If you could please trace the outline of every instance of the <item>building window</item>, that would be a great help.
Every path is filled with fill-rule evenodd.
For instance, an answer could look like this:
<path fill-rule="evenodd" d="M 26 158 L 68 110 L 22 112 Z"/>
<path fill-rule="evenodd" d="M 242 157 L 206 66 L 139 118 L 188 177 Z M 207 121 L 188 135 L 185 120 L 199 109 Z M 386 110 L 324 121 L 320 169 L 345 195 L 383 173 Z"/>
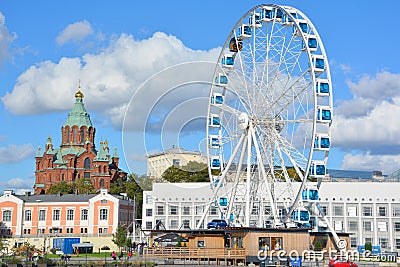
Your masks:
<path fill-rule="evenodd" d="M 170 215 L 178 215 L 178 206 L 170 206 Z"/>
<path fill-rule="evenodd" d="M 60 219 L 60 210 L 53 210 L 53 221 L 59 221 Z"/>
<path fill-rule="evenodd" d="M 271 207 L 269 206 L 265 206 L 264 209 L 264 214 L 266 215 L 270 215 L 271 213 Z"/>
<path fill-rule="evenodd" d="M 381 247 L 381 248 L 386 249 L 384 248 L 388 248 L 388 238 L 379 238 L 378 240 Z"/>
<path fill-rule="evenodd" d="M 146 216 L 151 217 L 153 215 L 152 210 L 153 209 L 146 209 Z"/>
<path fill-rule="evenodd" d="M 88 229 L 86 228 L 80 228 L 80 233 L 82 234 L 86 234 L 88 231 Z"/>
<path fill-rule="evenodd" d="M 380 207 L 378 207 L 378 216 L 387 216 L 386 207 L 382 206 Z"/>
<path fill-rule="evenodd" d="M 343 216 L 343 207 L 341 206 L 334 206 L 333 209 L 333 215 L 336 216 Z"/>
<path fill-rule="evenodd" d="M 260 207 L 256 206 L 253 206 L 252 209 L 251 214 L 254 215 L 258 215 L 258 208 Z"/>
<path fill-rule="evenodd" d="M 84 129 L 81 129 L 81 143 L 83 144 L 85 141 L 84 133 Z"/>
<path fill-rule="evenodd" d="M 31 229 L 25 229 L 23 230 L 24 234 L 25 235 L 30 235 L 31 233 Z"/>
<path fill-rule="evenodd" d="M 195 206 L 195 215 L 202 215 L 204 211 L 204 206 Z"/>
<path fill-rule="evenodd" d="M 152 196 L 150 195 L 146 195 L 146 204 L 152 204 Z"/>
<path fill-rule="evenodd" d="M 178 220 L 174 219 L 172 220 L 170 220 L 170 228 L 173 229 L 177 229 L 178 227 Z"/>
<path fill-rule="evenodd" d="M 388 227 L 387 226 L 387 222 L 385 221 L 381 221 L 377 222 L 377 225 L 378 231 L 382 232 L 386 232 Z"/>
<path fill-rule="evenodd" d="M 357 237 L 350 237 L 350 247 L 352 248 L 356 248 L 357 246 Z"/>
<path fill-rule="evenodd" d="M 84 169 L 87 170 L 91 169 L 90 166 L 90 158 L 86 157 L 88 158 L 85 158 L 84 163 Z"/>
<path fill-rule="evenodd" d="M 204 227 L 204 221 L 202 221 L 202 223 L 200 225 L 199 229 L 203 229 Z M 196 219 L 195 223 L 196 221 L 196 226 L 195 224 L 196 228 L 199 223 L 201 221 L 198 219 Z"/>
<path fill-rule="evenodd" d="M 32 211 L 30 210 L 25 210 L 25 214 L 24 218 L 25 216 L 25 221 L 32 221 Z"/>
<path fill-rule="evenodd" d="M 81 220 L 85 221 L 88 220 L 88 210 L 86 209 L 82 209 L 81 212 Z"/>
<path fill-rule="evenodd" d="M 363 208 L 363 216 L 372 216 L 372 207 L 368 206 L 364 207 Z"/>
<path fill-rule="evenodd" d="M 84 172 L 84 178 L 86 179 L 90 179 L 90 172 Z M 84 181 L 85 184 L 88 182 Z"/>
<path fill-rule="evenodd" d="M 347 210 L 347 215 L 350 216 L 357 216 L 357 207 L 348 207 Z"/>
<path fill-rule="evenodd" d="M 72 221 L 70 220 L 74 220 L 74 210 L 70 209 L 68 210 L 67 211 L 67 220 Z"/>
<path fill-rule="evenodd" d="M 39 210 L 39 221 L 45 221 L 46 219 L 46 210 Z"/>
<path fill-rule="evenodd" d="M 100 210 L 100 220 L 108 220 L 108 209 L 103 209 L 105 208 L 101 209 Z"/>
<path fill-rule="evenodd" d="M 326 206 L 321 206 L 321 208 L 324 214 L 327 215 L 328 215 L 328 207 Z"/>
<path fill-rule="evenodd" d="M 180 160 L 178 159 L 173 159 L 173 166 L 178 167 L 180 166 Z"/>
<path fill-rule="evenodd" d="M 101 202 L 101 204 L 107 204 L 108 203 L 107 199 L 102 199 Z"/>
<path fill-rule="evenodd" d="M 182 221 L 183 227 L 183 229 L 190 229 L 190 220 L 189 219 L 185 219 Z"/>
<path fill-rule="evenodd" d="M 190 207 L 188 206 L 184 206 L 182 211 L 183 215 L 190 215 Z"/>
<path fill-rule="evenodd" d="M 65 179 L 65 177 L 63 173 L 62 175 L 62 178 L 61 178 L 63 182 Z"/>
<path fill-rule="evenodd" d="M 108 228 L 103 228 L 103 234 L 106 234 L 104 235 L 108 234 Z"/>
<path fill-rule="evenodd" d="M 400 239 L 397 239 L 396 237 L 395 241 L 395 245 L 396 249 L 400 249 Z"/>
<path fill-rule="evenodd" d="M 164 206 L 157 206 L 157 215 L 164 215 Z"/>
<path fill-rule="evenodd" d="M 217 208 L 213 206 L 211 207 L 210 208 L 210 215 L 217 215 Z"/>
<path fill-rule="evenodd" d="M 103 232 L 103 228 L 98 228 L 98 234 L 102 234 Z"/>
<path fill-rule="evenodd" d="M 12 214 L 11 210 L 4 210 L 3 213 L 2 218 L 3 216 L 3 222 L 11 222 Z"/>
<path fill-rule="evenodd" d="M 363 221 L 363 230 L 366 231 L 372 231 L 372 222 L 368 221 Z"/>
<path fill-rule="evenodd" d="M 73 233 L 73 228 L 66 228 L 66 233 Z"/>
<path fill-rule="evenodd" d="M 104 179 L 100 179 L 100 187 L 103 188 L 104 188 Z"/>
<path fill-rule="evenodd" d="M 400 217 L 400 207 L 393 207 L 393 217 Z"/>
<path fill-rule="evenodd" d="M 354 232 L 358 231 L 358 222 L 356 221 L 350 221 L 348 222 L 349 230 L 349 231 L 353 231 Z"/>
<path fill-rule="evenodd" d="M 150 221 L 151 222 L 146 222 L 146 229 L 149 229 L 147 230 L 152 229 L 152 222 Z"/>

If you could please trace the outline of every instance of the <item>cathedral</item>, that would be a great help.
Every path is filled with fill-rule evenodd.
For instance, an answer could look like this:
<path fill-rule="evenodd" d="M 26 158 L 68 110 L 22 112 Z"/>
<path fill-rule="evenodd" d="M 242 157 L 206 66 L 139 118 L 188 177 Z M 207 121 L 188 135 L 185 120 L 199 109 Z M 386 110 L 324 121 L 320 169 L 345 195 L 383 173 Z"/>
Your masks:
<path fill-rule="evenodd" d="M 127 180 L 127 173 L 118 168 L 119 158 L 115 147 L 111 154 L 107 141 L 100 141 L 99 149 L 96 149 L 95 142 L 95 136 L 96 130 L 92 123 L 83 103 L 84 96 L 80 89 L 78 85 L 78 90 L 75 95 L 75 104 L 68 116 L 67 120 L 61 128 L 61 144 L 59 148 L 53 148 L 52 140 L 49 136 L 43 152 L 39 146 L 36 156 L 36 169 L 35 173 L 36 179 L 34 186 L 34 194 L 44 194 L 49 187 L 64 181 L 68 183 L 73 183 L 84 177 L 87 182 L 91 182 L 95 189 L 109 189 L 111 184 L 119 178 L 123 180 Z"/>

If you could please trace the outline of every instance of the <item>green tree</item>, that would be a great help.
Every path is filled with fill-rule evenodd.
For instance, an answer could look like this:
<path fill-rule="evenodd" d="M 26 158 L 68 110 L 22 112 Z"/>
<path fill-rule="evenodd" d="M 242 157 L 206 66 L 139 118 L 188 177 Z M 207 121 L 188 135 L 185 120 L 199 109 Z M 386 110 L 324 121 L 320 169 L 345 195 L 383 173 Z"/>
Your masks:
<path fill-rule="evenodd" d="M 116 232 L 112 234 L 113 238 L 112 239 L 113 243 L 119 248 L 119 251 L 121 251 L 121 248 L 126 245 L 127 239 L 127 230 L 126 226 L 122 225 L 118 225 Z"/>
<path fill-rule="evenodd" d="M 93 185 L 90 180 L 91 179 L 80 178 L 76 183 L 71 185 L 74 189 L 77 189 L 79 194 L 91 194 L 96 193 L 96 190 L 95 190 Z"/>
<path fill-rule="evenodd" d="M 189 161 L 188 164 L 181 167 L 171 166 L 162 174 L 162 178 L 167 181 L 172 183 L 183 182 L 209 182 L 209 177 L 207 165 L 203 163 L 193 162 L 195 161 Z"/>
<path fill-rule="evenodd" d="M 73 193 L 72 190 L 72 186 L 65 181 L 62 181 L 56 185 L 52 185 L 48 190 L 47 188 L 46 194 L 56 194 L 60 192 L 60 193 L 64 194 L 68 194 Z"/>
<path fill-rule="evenodd" d="M 365 243 L 365 251 L 370 251 L 371 253 L 372 249 L 372 244 L 370 243 Z"/>

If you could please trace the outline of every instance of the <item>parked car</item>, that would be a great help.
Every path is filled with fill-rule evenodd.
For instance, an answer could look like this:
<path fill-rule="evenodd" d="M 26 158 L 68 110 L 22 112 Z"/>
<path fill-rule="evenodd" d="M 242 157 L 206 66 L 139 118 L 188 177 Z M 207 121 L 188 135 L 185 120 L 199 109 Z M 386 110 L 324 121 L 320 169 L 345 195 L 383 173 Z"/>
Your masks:
<path fill-rule="evenodd" d="M 331 259 L 329 263 L 329 267 L 358 267 L 358 265 L 353 262 L 350 261 L 345 259 Z"/>
<path fill-rule="evenodd" d="M 228 225 L 226 221 L 221 219 L 214 219 L 207 224 L 207 229 L 208 229 L 215 228 L 213 229 L 224 228 L 228 226 Z"/>

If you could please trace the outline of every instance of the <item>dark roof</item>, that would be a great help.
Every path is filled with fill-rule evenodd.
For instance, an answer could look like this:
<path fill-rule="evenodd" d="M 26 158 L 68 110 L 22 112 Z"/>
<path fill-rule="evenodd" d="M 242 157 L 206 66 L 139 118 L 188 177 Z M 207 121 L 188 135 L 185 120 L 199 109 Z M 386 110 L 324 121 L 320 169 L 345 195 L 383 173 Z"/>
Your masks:
<path fill-rule="evenodd" d="M 35 194 L 31 195 L 15 195 L 15 196 L 23 201 L 28 203 L 49 202 L 87 202 L 92 198 L 98 195 L 99 194 Z M 113 195 L 111 196 L 115 197 L 119 199 L 123 199 L 125 197 L 121 195 Z"/>

